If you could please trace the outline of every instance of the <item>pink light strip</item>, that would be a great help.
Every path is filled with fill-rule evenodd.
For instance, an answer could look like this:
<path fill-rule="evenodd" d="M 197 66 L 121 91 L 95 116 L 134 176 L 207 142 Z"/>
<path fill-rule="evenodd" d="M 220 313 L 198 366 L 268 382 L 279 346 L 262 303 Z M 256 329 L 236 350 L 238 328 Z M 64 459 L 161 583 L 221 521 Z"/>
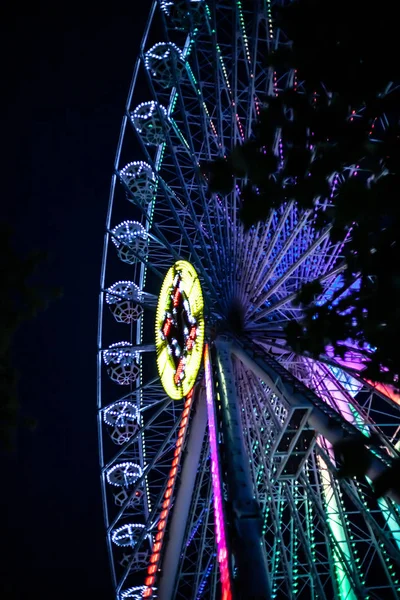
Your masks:
<path fill-rule="evenodd" d="M 217 559 L 220 567 L 222 592 L 221 596 L 221 600 L 232 600 L 231 585 L 228 560 L 228 555 L 226 539 L 225 526 L 223 515 L 223 500 L 221 486 L 221 479 L 218 459 L 217 444 L 216 425 L 212 376 L 208 344 L 205 344 L 204 357 L 206 388 L 206 396 L 209 432 L 209 437 L 211 453 L 211 466 L 212 480 L 214 495 L 214 502 L 215 524 L 217 548 Z"/>

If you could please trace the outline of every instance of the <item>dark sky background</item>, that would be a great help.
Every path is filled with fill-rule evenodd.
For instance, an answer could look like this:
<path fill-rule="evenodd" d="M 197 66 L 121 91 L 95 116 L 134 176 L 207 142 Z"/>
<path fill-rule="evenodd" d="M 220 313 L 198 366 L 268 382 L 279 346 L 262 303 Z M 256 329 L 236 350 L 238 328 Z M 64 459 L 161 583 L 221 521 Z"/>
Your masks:
<path fill-rule="evenodd" d="M 3 99 L 5 103 L 2 131 L 3 161 L 1 218 L 16 227 L 16 242 L 21 249 L 38 248 L 49 252 L 50 260 L 42 269 L 41 278 L 51 285 L 63 287 L 63 298 L 53 302 L 49 309 L 21 330 L 16 341 L 15 359 L 20 373 L 20 399 L 23 411 L 38 419 L 37 431 L 20 433 L 17 452 L 2 459 L 1 495 L 2 513 L 1 545 L 5 547 L 1 567 L 0 595 L 2 599 L 112 599 L 101 506 L 96 425 L 96 338 L 98 287 L 105 217 L 113 162 L 126 95 L 150 3 L 135 0 L 126 11 L 120 6 L 102 13 L 100 5 L 83 2 L 79 5 L 35 2 L 27 13 L 19 3 L 15 8 L 8 7 L 1 26 Z"/>

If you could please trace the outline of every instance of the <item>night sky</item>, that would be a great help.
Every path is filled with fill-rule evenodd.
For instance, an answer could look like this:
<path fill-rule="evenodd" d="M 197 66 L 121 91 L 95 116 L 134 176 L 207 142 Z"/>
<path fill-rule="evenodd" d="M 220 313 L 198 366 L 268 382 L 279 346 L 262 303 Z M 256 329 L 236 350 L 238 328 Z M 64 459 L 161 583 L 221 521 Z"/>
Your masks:
<path fill-rule="evenodd" d="M 7 154 L 3 162 L 1 218 L 16 227 L 16 243 L 23 249 L 38 248 L 49 252 L 50 258 L 41 271 L 43 282 L 64 288 L 63 298 L 52 303 L 49 309 L 21 330 L 16 341 L 15 358 L 20 374 L 20 400 L 23 411 L 39 420 L 36 432 L 20 432 L 16 453 L 2 458 L 2 540 L 6 559 L 1 562 L 1 599 L 112 599 L 101 504 L 96 425 L 96 345 L 97 307 L 104 224 L 114 157 L 126 95 L 150 3 L 134 1 L 122 16 L 101 12 L 98 4 L 66 5 L 34 3 L 28 15 L 20 4 L 18 16 L 9 8 L 1 26 L 3 97 L 6 101 L 2 127 L 3 149 Z"/>

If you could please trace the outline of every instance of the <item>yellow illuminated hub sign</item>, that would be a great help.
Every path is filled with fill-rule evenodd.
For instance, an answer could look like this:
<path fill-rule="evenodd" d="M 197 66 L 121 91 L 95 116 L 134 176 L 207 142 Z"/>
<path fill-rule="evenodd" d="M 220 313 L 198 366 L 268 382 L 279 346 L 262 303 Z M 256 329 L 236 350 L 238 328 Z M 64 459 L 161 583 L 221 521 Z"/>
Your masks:
<path fill-rule="evenodd" d="M 169 396 L 174 399 L 180 399 L 186 396 L 193 387 L 201 364 L 204 341 L 204 302 L 199 278 L 193 266 L 188 261 L 177 261 L 169 270 L 164 280 L 159 297 L 156 316 L 156 341 L 157 365 L 162 385 Z"/>

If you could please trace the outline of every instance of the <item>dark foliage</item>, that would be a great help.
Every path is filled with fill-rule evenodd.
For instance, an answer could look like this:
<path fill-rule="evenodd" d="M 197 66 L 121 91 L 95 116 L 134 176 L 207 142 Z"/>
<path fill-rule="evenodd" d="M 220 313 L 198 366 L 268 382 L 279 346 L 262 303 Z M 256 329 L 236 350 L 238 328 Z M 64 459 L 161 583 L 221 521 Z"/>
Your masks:
<path fill-rule="evenodd" d="M 358 0 L 349 4 L 339 0 L 339 4 L 329 6 L 316 0 L 300 0 L 275 11 L 275 21 L 293 42 L 292 46 L 271 54 L 265 63 L 279 73 L 296 67 L 298 80 L 304 82 L 299 90 L 287 89 L 276 97 L 266 97 L 259 121 L 253 125 L 253 137 L 234 149 L 231 155 L 209 166 L 210 190 L 225 194 L 232 190 L 233 184 L 242 182 L 240 217 L 246 229 L 267 218 L 272 208 L 294 199 L 301 210 L 313 210 L 315 229 L 330 227 L 331 242 L 346 242 L 343 250 L 347 265 L 341 289 L 320 306 L 323 289 L 318 284 L 304 286 L 296 301 L 304 308 L 302 321 L 289 323 L 286 329 L 287 341 L 296 352 L 318 357 L 325 353 L 326 346 L 331 346 L 336 356 L 344 357 L 349 346 L 363 356 L 366 367 L 362 374 L 368 379 L 394 384 L 398 382 L 400 355 L 398 340 L 400 333 L 400 203 L 398 199 L 400 179 L 400 92 L 392 82 L 400 82 L 400 65 L 389 58 L 396 56 L 396 8 L 386 0 L 377 13 Z M 360 17 L 373 22 L 374 44 L 369 28 L 362 25 Z M 332 179 L 336 177 L 336 187 L 332 198 Z M 278 142 L 284 159 L 281 163 Z"/>

